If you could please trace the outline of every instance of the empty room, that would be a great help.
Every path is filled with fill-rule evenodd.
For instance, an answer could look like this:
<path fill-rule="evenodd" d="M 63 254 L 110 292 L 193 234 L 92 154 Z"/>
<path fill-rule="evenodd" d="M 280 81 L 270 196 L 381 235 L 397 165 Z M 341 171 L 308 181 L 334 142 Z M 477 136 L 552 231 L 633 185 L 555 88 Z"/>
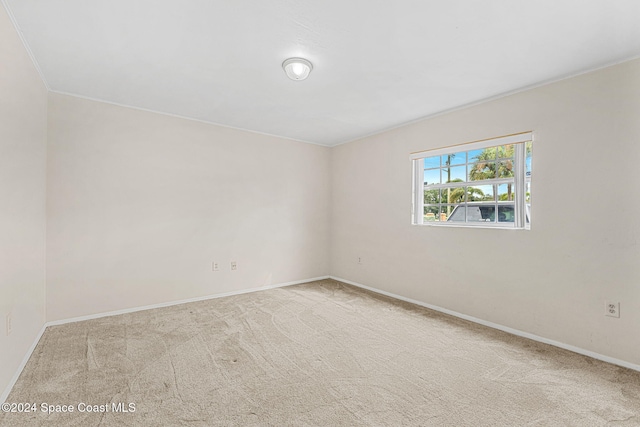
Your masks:
<path fill-rule="evenodd" d="M 0 426 L 640 426 L 640 196 L 640 3 L 635 0 L 449 1 L 241 1 L 0 0 Z"/>

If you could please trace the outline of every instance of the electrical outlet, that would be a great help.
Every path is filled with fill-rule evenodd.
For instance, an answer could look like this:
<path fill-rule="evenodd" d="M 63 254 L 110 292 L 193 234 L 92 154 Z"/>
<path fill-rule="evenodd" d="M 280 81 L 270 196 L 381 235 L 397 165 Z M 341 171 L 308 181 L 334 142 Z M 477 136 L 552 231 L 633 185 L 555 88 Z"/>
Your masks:
<path fill-rule="evenodd" d="M 358 257 L 357 259 L 357 263 L 360 265 L 362 265 L 363 264 L 362 257 Z"/>
<path fill-rule="evenodd" d="M 219 264 L 217 262 L 213 262 L 212 265 L 212 271 L 219 271 Z"/>
<path fill-rule="evenodd" d="M 231 270 L 237 270 L 237 262 L 235 261 L 231 261 Z"/>
<path fill-rule="evenodd" d="M 6 335 L 8 336 L 11 334 L 12 330 L 12 314 L 10 311 L 6 316 Z"/>
<path fill-rule="evenodd" d="M 620 316 L 620 303 L 618 302 L 610 302 L 606 301 L 605 304 L 605 315 L 611 317 L 619 318 Z"/>

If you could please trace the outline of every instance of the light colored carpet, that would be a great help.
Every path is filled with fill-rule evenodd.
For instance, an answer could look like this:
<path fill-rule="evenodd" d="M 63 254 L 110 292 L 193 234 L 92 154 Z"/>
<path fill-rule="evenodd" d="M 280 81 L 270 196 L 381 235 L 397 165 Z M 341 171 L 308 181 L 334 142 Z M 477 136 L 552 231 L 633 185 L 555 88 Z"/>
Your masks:
<path fill-rule="evenodd" d="M 306 284 L 92 320 L 48 328 L 10 395 L 7 402 L 32 402 L 39 406 L 36 413 L 0 414 L 0 425 L 109 426 L 447 426 L 640 426 L 640 373 L 497 331 L 329 280 Z M 49 414 L 40 411 L 40 404 L 73 404 L 76 412 Z M 109 413 L 77 412 L 78 404 L 109 405 Z M 135 412 L 113 413 L 111 403 L 135 403 Z"/>

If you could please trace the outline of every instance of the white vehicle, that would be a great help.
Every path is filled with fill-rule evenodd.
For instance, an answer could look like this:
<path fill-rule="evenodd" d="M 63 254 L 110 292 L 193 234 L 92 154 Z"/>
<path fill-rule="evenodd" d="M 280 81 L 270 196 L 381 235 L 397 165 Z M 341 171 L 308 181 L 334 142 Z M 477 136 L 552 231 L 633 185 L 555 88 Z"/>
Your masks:
<path fill-rule="evenodd" d="M 497 222 L 503 223 L 514 222 L 515 218 L 514 211 L 514 205 L 511 203 L 504 203 L 492 204 L 480 203 L 476 204 L 470 203 L 469 204 L 456 206 L 447 219 L 447 221 L 456 222 L 496 222 L 496 206 L 497 208 Z M 529 210 L 530 206 L 527 204 L 526 222 L 529 222 Z"/>

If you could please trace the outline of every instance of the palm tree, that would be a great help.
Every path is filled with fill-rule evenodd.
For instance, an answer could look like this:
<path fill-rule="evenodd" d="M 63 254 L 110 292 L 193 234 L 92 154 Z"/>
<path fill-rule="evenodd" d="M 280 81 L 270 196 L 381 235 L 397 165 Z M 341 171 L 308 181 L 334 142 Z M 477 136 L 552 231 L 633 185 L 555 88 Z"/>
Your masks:
<path fill-rule="evenodd" d="M 514 177 L 513 168 L 513 161 L 515 145 L 505 145 L 507 146 L 490 147 L 485 149 L 477 156 L 475 161 L 469 171 L 469 179 L 473 181 L 498 178 Z M 507 200 L 512 200 L 512 185 L 508 183 L 507 190 Z M 499 161 L 496 159 L 504 159 Z"/>
<path fill-rule="evenodd" d="M 471 199 L 478 200 L 482 200 L 484 197 L 484 192 L 478 188 L 472 187 L 457 187 L 452 189 L 448 189 L 447 196 L 447 203 L 453 204 L 466 202 L 465 195 L 468 195 L 468 201 L 474 201 Z M 450 182 L 462 182 L 462 179 L 456 179 Z M 478 195 L 478 199 L 474 198 Z"/>
<path fill-rule="evenodd" d="M 451 154 L 447 156 L 447 160 L 445 163 L 447 167 L 447 183 L 451 182 L 451 169 L 450 167 L 452 158 L 454 158 L 456 154 Z M 447 200 L 451 200 L 451 190 L 447 188 Z M 448 206 L 447 209 L 447 218 L 451 214 L 450 210 L 450 206 Z"/>

